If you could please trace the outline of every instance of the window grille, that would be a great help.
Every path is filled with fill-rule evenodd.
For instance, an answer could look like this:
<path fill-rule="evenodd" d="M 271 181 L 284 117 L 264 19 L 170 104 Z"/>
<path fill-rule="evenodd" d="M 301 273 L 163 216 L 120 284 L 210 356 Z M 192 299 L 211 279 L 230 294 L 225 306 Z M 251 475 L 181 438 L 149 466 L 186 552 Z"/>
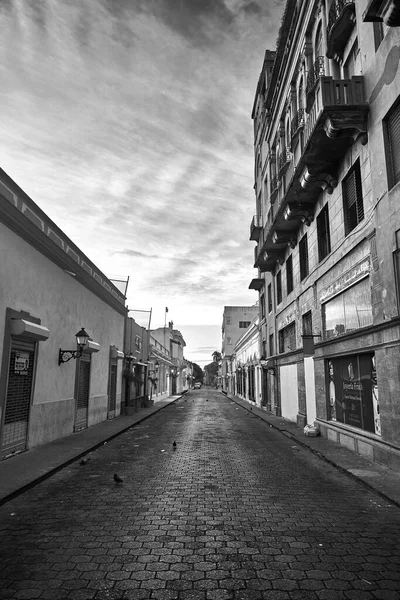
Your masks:
<path fill-rule="evenodd" d="M 343 180 L 342 185 L 345 223 L 345 235 L 348 235 L 364 218 L 364 211 L 362 191 L 361 177 L 359 160 L 358 159 L 349 172 Z"/>
<path fill-rule="evenodd" d="M 329 216 L 328 205 L 326 204 L 320 212 L 317 218 L 317 225 L 318 247 L 319 261 L 321 261 L 330 253 L 331 249 L 330 239 L 329 220 Z"/>
<path fill-rule="evenodd" d="M 307 277 L 309 273 L 308 245 L 307 234 L 305 234 L 299 243 L 299 251 L 300 273 L 300 279 L 301 281 Z"/>

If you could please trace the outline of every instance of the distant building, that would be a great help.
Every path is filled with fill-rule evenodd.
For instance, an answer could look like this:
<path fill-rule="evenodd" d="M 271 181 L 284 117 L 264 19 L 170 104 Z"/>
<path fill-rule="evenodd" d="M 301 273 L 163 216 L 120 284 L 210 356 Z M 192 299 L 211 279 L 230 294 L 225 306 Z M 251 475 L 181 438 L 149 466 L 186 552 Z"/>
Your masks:
<path fill-rule="evenodd" d="M 262 371 L 259 361 L 260 357 L 259 346 L 259 315 L 257 315 L 243 334 L 237 341 L 235 345 L 234 352 L 231 359 L 231 369 L 233 384 L 232 391 L 242 398 L 261 407 L 262 401 L 261 387 L 262 383 Z"/>
<path fill-rule="evenodd" d="M 391 466 L 400 466 L 400 375 L 399 364 L 400 338 L 400 76 L 398 54 L 400 39 L 398 2 L 321 0 L 287 1 L 275 51 L 266 51 L 255 97 L 252 115 L 254 125 L 256 213 L 250 225 L 250 238 L 256 242 L 254 265 L 259 274 L 249 285 L 259 293 L 260 317 L 260 346 L 269 363 L 263 374 L 263 402 L 268 410 L 303 425 L 316 422 L 324 436 Z"/>
<path fill-rule="evenodd" d="M 175 395 L 180 393 L 184 390 L 188 388 L 187 373 L 187 362 L 184 358 L 183 354 L 183 350 L 186 344 L 180 331 L 173 328 L 172 320 L 168 325 L 169 326 L 151 330 L 152 337 L 160 344 L 169 351 L 169 357 L 171 362 L 171 366 L 167 373 L 170 382 L 169 389 L 170 395 Z"/>
<path fill-rule="evenodd" d="M 221 371 L 219 375 L 220 377 L 220 385 L 225 391 L 233 393 L 233 378 L 231 358 L 233 354 L 235 345 L 238 339 L 242 336 L 244 332 L 250 325 L 253 320 L 258 314 L 259 310 L 257 305 L 252 306 L 225 306 L 223 314 L 222 331 Z"/>

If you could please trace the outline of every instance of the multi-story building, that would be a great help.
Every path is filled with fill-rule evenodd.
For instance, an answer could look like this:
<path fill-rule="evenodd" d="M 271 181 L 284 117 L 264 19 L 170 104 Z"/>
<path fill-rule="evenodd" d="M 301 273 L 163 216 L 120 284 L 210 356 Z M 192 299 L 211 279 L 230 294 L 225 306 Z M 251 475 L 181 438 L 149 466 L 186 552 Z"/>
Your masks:
<path fill-rule="evenodd" d="M 268 361 L 264 374 L 264 401 L 268 410 L 302 424 L 317 422 L 322 435 L 387 464 L 400 466 L 400 371 L 399 367 L 400 335 L 399 301 L 400 295 L 400 76 L 399 72 L 400 40 L 399 2 L 323 0 L 287 0 L 275 51 L 266 51 L 252 111 L 254 123 L 256 214 L 250 226 L 250 238 L 257 242 L 254 265 L 259 273 L 249 286 L 259 292 L 261 349 Z"/>
<path fill-rule="evenodd" d="M 170 378 L 170 394 L 175 395 L 180 393 L 188 387 L 186 372 L 187 363 L 183 355 L 183 350 L 186 344 L 182 335 L 181 332 L 173 328 L 173 323 L 172 321 L 168 323 L 168 327 L 162 327 L 151 331 L 151 336 L 161 344 L 165 348 L 169 350 L 169 355 L 172 365 L 168 373 L 168 377 Z"/>
<path fill-rule="evenodd" d="M 232 370 L 232 363 L 231 358 L 233 354 L 235 345 L 238 339 L 242 336 L 244 332 L 250 325 L 253 320 L 258 314 L 258 305 L 252 306 L 225 306 L 223 314 L 222 335 L 221 369 L 219 375 L 219 381 L 224 391 L 234 393 L 233 382 L 234 374 Z"/>
<path fill-rule="evenodd" d="M 261 407 L 262 399 L 261 387 L 262 383 L 262 369 L 260 363 L 259 340 L 259 315 L 257 315 L 242 335 L 237 341 L 235 345 L 231 361 L 233 377 L 233 391 L 240 397 Z"/>

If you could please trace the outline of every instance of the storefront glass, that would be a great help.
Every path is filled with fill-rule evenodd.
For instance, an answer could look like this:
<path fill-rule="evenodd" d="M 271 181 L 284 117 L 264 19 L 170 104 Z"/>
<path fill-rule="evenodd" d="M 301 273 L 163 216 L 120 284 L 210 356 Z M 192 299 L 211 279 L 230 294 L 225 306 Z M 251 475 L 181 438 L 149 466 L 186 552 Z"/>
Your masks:
<path fill-rule="evenodd" d="M 329 339 L 372 324 L 372 310 L 370 284 L 368 277 L 327 302 L 323 305 L 324 339 Z"/>
<path fill-rule="evenodd" d="M 328 360 L 326 364 L 327 374 L 328 416 L 331 421 L 336 421 L 380 435 L 381 431 L 379 409 L 379 401 L 374 354 L 362 354 Z"/>

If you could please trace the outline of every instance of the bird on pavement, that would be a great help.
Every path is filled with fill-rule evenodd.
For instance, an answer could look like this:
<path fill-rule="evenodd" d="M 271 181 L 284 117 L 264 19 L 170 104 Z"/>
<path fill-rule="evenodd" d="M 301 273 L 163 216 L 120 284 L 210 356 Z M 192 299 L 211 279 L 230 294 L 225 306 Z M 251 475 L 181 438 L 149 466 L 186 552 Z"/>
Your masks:
<path fill-rule="evenodd" d="M 173 443 L 173 449 L 176 450 L 177 446 L 177 444 L 175 440 Z"/>
<path fill-rule="evenodd" d="M 118 476 L 119 475 L 115 473 L 114 476 L 114 481 L 118 484 L 123 483 L 123 479 Z"/>
<path fill-rule="evenodd" d="M 82 465 L 82 466 L 87 464 L 87 463 L 90 459 L 90 457 L 85 457 L 80 461 L 80 465 Z"/>

